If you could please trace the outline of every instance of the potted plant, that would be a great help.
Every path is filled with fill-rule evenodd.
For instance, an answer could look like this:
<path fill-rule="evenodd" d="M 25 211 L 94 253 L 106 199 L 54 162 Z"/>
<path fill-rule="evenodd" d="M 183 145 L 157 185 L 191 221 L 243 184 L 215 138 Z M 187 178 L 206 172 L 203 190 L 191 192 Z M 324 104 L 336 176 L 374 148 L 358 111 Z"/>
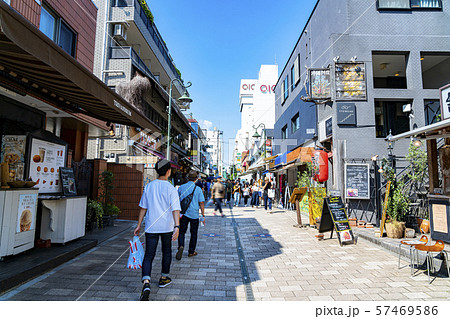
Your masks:
<path fill-rule="evenodd" d="M 108 216 L 108 226 L 114 226 L 114 222 L 117 217 L 121 211 L 120 210 L 116 205 L 111 204 L 107 204 L 105 207 L 104 215 Z"/>
<path fill-rule="evenodd" d="M 387 211 L 386 212 L 388 219 L 385 224 L 387 236 L 391 238 L 403 238 L 405 230 L 405 223 L 403 220 L 406 213 L 408 212 L 410 200 L 407 194 L 405 182 L 401 179 L 397 181 L 394 169 L 390 165 L 390 163 L 387 159 L 383 158 L 382 163 L 382 168 L 385 178 L 391 182 L 391 186 L 390 195 L 388 199 Z"/>
<path fill-rule="evenodd" d="M 427 153 L 422 149 L 418 146 L 415 146 L 411 141 L 406 159 L 410 162 L 411 169 L 409 173 L 408 172 L 408 177 L 416 187 L 419 192 L 423 187 L 428 177 L 428 166 Z M 419 215 L 424 218 L 416 217 L 419 229 L 428 234 L 430 227 L 429 216 L 429 212 L 426 206 Z"/>
<path fill-rule="evenodd" d="M 114 200 L 113 191 L 114 187 L 113 183 L 114 179 L 114 174 L 110 171 L 105 170 L 101 174 L 100 183 L 100 187 L 99 200 L 102 204 L 104 213 L 103 216 L 104 225 L 112 226 L 114 225 L 114 221 L 117 217 L 121 210 L 114 204 Z"/>
<path fill-rule="evenodd" d="M 94 200 L 90 199 L 88 201 L 86 213 L 86 230 L 89 231 L 98 228 L 103 228 L 103 208 L 102 204 Z"/>

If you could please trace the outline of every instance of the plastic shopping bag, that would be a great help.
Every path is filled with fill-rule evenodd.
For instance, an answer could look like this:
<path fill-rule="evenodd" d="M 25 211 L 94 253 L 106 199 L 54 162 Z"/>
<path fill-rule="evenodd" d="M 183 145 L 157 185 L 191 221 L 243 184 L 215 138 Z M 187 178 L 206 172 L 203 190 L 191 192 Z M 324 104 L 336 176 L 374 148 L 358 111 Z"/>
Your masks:
<path fill-rule="evenodd" d="M 142 268 L 142 263 L 144 256 L 144 250 L 143 245 L 144 245 L 140 240 L 138 236 L 134 236 L 132 240 L 130 242 L 129 240 L 130 248 L 130 254 L 128 260 L 127 268 L 132 269 L 138 269 Z"/>

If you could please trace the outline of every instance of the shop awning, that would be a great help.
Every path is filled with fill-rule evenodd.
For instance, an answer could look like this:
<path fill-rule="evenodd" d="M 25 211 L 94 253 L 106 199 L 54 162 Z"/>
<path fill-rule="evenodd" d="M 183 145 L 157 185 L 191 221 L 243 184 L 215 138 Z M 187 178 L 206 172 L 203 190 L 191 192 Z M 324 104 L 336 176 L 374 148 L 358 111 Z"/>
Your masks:
<path fill-rule="evenodd" d="M 442 121 L 425 126 L 403 133 L 387 138 L 391 141 L 395 141 L 403 138 L 407 138 L 413 136 L 418 136 L 421 138 L 429 139 L 433 139 L 445 137 L 450 137 L 450 118 Z"/>
<path fill-rule="evenodd" d="M 0 85 L 5 86 L 22 95 L 29 95 L 42 100 L 56 107 L 71 113 L 78 113 L 88 115 L 104 121 L 132 126 L 157 130 L 156 126 L 144 115 L 107 86 L 93 74 L 46 36 L 27 20 L 2 1 L 0 1 Z"/>
<path fill-rule="evenodd" d="M 286 158 L 287 162 L 296 161 L 294 160 L 301 162 L 311 162 L 312 160 L 312 155 L 314 151 L 314 147 L 297 147 L 297 148 L 288 153 Z"/>

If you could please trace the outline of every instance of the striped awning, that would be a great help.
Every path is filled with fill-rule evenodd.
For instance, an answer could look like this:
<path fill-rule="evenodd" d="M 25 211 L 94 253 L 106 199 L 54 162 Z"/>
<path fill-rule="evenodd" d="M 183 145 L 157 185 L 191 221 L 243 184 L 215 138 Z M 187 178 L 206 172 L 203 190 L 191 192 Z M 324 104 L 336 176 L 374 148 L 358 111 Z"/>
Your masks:
<path fill-rule="evenodd" d="M 64 111 L 88 115 L 103 121 L 157 130 L 156 126 L 142 113 L 112 90 L 92 73 L 41 32 L 33 25 L 4 2 L 0 0 L 0 85 L 23 95 L 30 95 Z"/>

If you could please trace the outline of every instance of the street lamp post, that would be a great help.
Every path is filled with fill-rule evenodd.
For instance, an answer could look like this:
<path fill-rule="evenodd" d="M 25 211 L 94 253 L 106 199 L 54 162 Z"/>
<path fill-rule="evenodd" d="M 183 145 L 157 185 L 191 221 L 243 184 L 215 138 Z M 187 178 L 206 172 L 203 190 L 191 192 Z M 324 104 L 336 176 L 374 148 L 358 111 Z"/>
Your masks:
<path fill-rule="evenodd" d="M 256 128 L 253 124 L 253 129 L 255 129 L 255 132 L 253 136 L 252 137 L 256 139 L 258 139 L 262 136 L 258 134 L 257 130 L 261 125 L 263 128 L 263 133 L 264 153 L 263 158 L 267 157 L 266 156 L 266 134 L 265 129 L 266 131 L 265 125 L 264 123 L 260 123 Z"/>
<path fill-rule="evenodd" d="M 177 78 L 175 78 L 171 80 L 170 85 L 169 96 L 168 117 L 168 123 L 167 142 L 166 155 L 166 159 L 170 161 L 170 142 L 171 128 L 172 106 L 172 88 L 173 84 L 175 81 L 179 83 L 184 89 L 184 94 L 177 100 L 183 103 L 190 103 L 194 100 L 191 99 L 187 90 L 187 88 L 191 86 L 192 84 L 193 83 L 189 82 L 185 85 Z"/>

